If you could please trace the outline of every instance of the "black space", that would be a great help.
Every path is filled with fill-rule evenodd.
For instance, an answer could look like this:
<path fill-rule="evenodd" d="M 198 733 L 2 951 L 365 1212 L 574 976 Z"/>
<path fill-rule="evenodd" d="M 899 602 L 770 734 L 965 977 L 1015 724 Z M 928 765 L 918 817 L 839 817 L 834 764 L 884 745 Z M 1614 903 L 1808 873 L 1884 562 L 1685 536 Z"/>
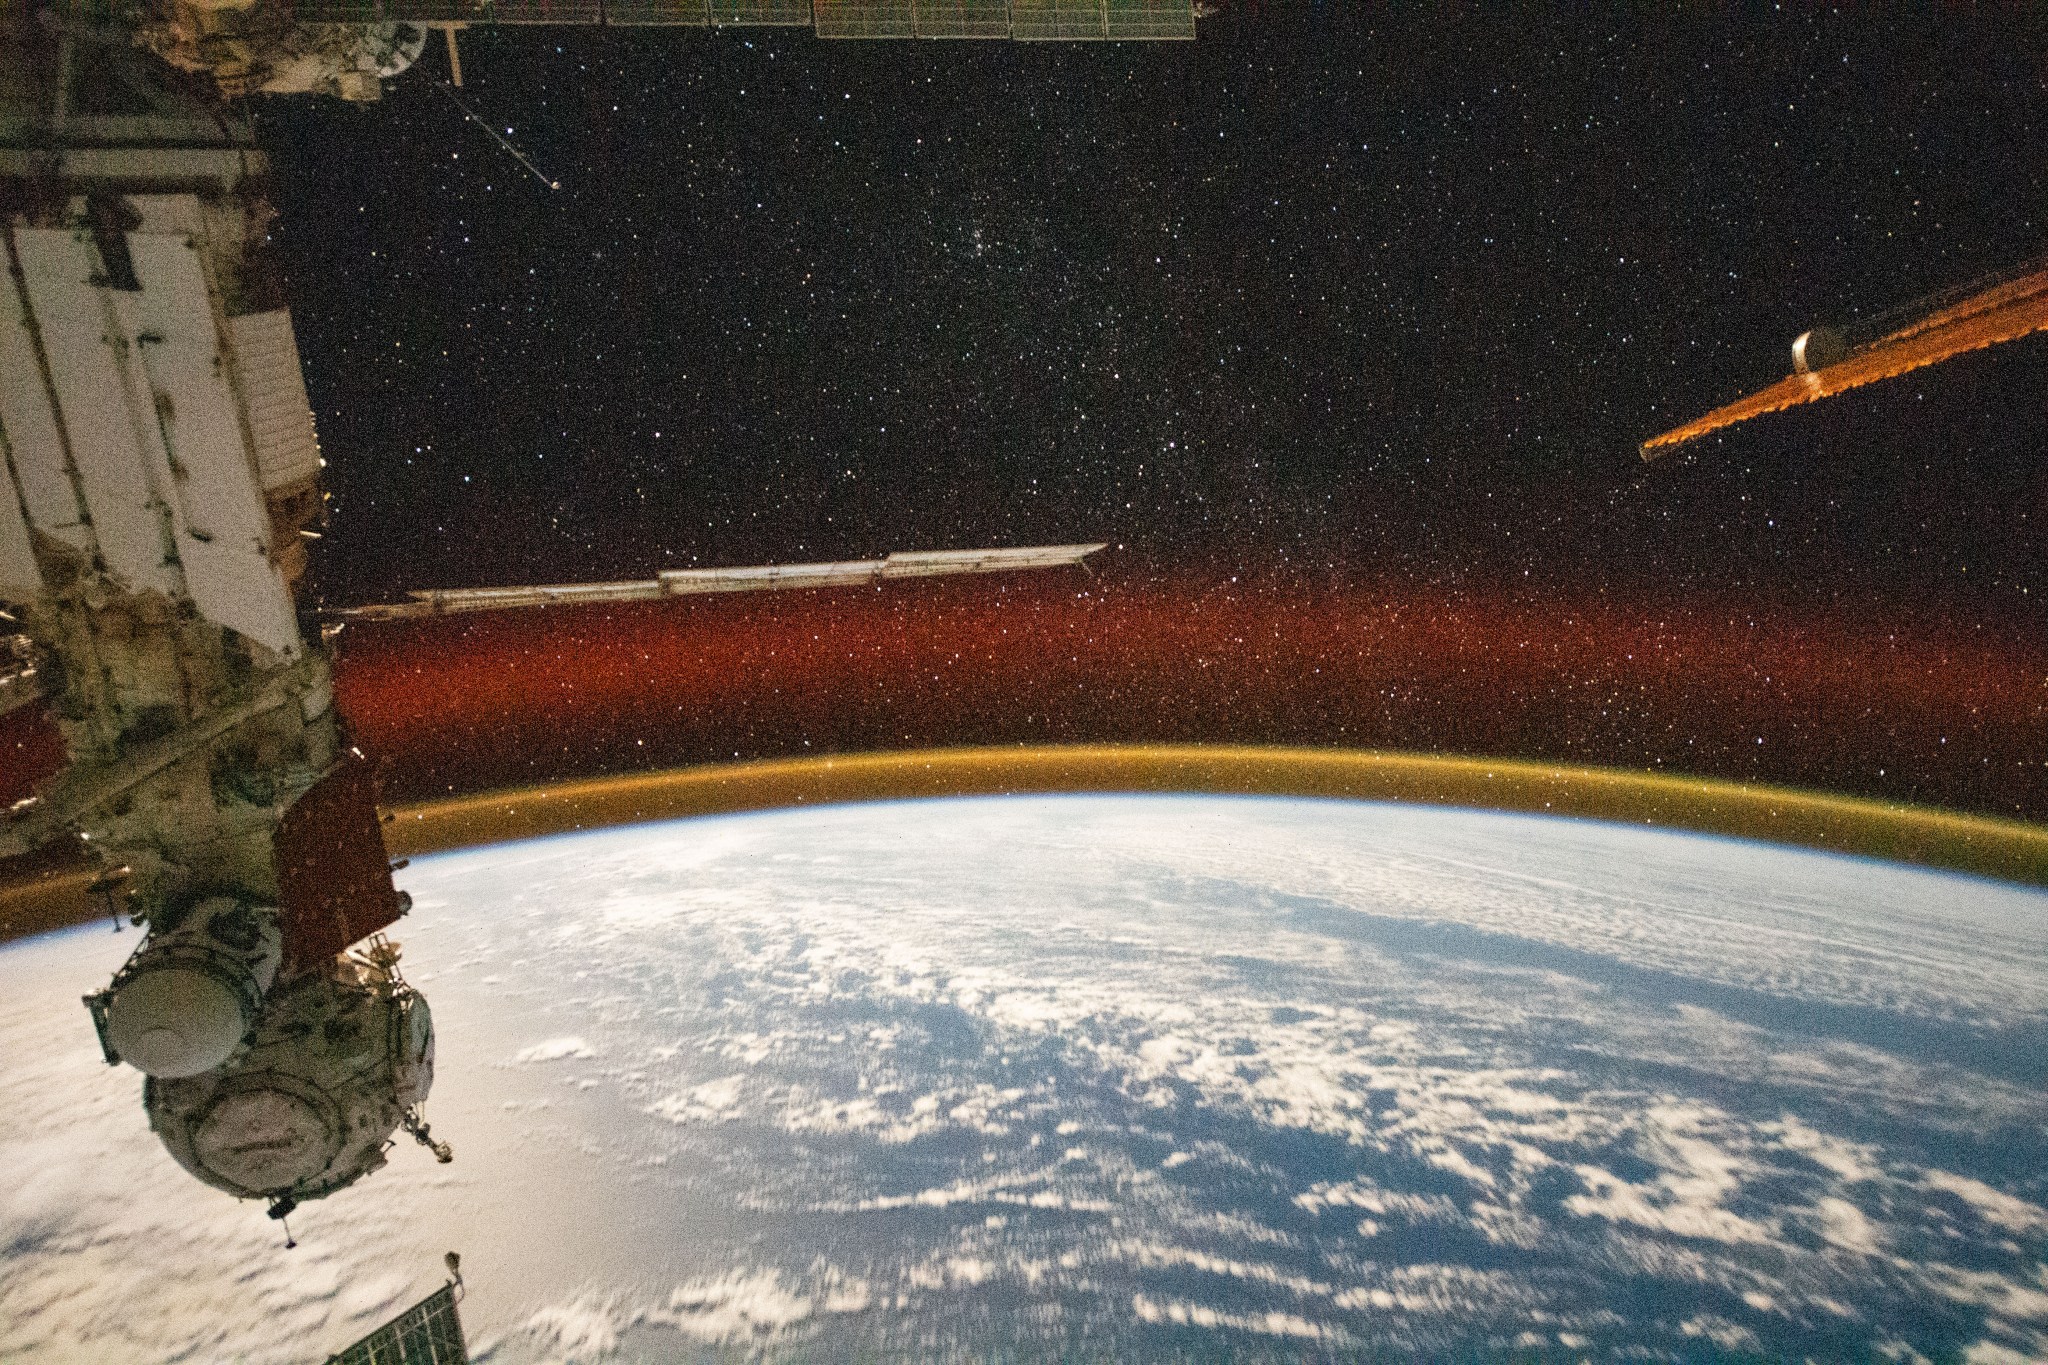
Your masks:
<path fill-rule="evenodd" d="M 564 187 L 552 193 L 469 124 L 442 93 L 439 43 L 373 107 L 288 99 L 260 106 L 276 165 L 277 229 L 338 511 L 318 565 L 328 600 L 365 600 L 430 586 L 640 575 L 665 566 L 864 556 L 899 549 L 1105 538 L 1123 546 L 1104 571 L 1211 579 L 1239 573 L 1394 574 L 1461 592 L 1504 582 L 1606 593 L 1741 591 L 1764 603 L 1931 606 L 1950 620 L 2029 630 L 2048 617 L 2048 339 L 2023 341 L 1728 432 L 1665 464 L 1641 465 L 1638 441 L 1787 372 L 1789 338 L 2040 254 L 2048 192 L 2048 20 L 2005 13 L 1877 18 L 1865 13 L 1510 16 L 1331 8 L 1206 20 L 1197 44 L 1064 46 L 823 42 L 803 30 L 473 30 L 464 37 L 465 98 Z"/>

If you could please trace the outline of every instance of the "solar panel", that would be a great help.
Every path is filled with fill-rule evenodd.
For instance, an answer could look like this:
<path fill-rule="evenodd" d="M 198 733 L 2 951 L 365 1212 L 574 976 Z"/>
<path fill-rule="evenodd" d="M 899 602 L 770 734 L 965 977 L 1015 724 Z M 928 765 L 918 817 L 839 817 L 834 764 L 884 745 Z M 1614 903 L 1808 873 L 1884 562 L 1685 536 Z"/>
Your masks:
<path fill-rule="evenodd" d="M 483 6 L 485 22 L 516 23 L 599 23 L 603 14 L 600 0 L 485 0 Z"/>
<path fill-rule="evenodd" d="M 1021 40 L 1187 40 L 1195 37 L 1194 0 L 276 0 L 288 19 L 313 23 L 419 22 L 423 23 L 584 24 L 710 26 L 813 26 L 820 38 L 1015 38 Z"/>
<path fill-rule="evenodd" d="M 455 1286 L 452 1282 L 337 1354 L 330 1357 L 326 1365 L 467 1365 L 468 1357 L 456 1305 Z"/>
<path fill-rule="evenodd" d="M 1108 36 L 1104 0 L 1011 0 L 1012 36 L 1021 41 L 1046 41 L 1103 39 Z"/>
<path fill-rule="evenodd" d="M 1009 38 L 1011 33 L 1010 6 L 1008 0 L 913 0 L 916 36 L 926 38 Z"/>
<path fill-rule="evenodd" d="M 295 21 L 310 23 L 363 23 L 380 21 L 497 23 L 597 24 L 602 19 L 602 0 L 287 0 L 279 6 Z"/>
<path fill-rule="evenodd" d="M 906 38 L 916 36 L 911 0 L 815 0 L 814 9 L 816 32 L 820 38 Z"/>
<path fill-rule="evenodd" d="M 1009 38 L 1011 27 L 1009 0 L 814 0 L 815 29 L 821 38 Z"/>
<path fill-rule="evenodd" d="M 1064 545 L 948 551 L 894 553 L 883 559 L 790 565 L 763 565 L 662 571 L 656 579 L 612 582 L 414 591 L 410 601 L 333 610 L 328 615 L 347 620 L 403 620 L 444 614 L 563 605 L 584 605 L 659 599 L 672 596 L 823 587 L 877 583 L 888 579 L 1078 566 L 1104 543 L 1079 543 Z"/>
<path fill-rule="evenodd" d="M 810 26 L 813 22 L 811 0 L 709 0 L 710 23 L 717 26 Z"/>
<path fill-rule="evenodd" d="M 1104 543 L 946 551 L 894 552 L 883 561 L 880 576 L 891 578 L 986 572 L 1079 565 L 1090 554 L 1105 547 Z"/>
<path fill-rule="evenodd" d="M 1112 40 L 1191 40 L 1195 38 L 1195 19 L 1191 0 L 1106 0 L 1105 13 L 1106 36 Z"/>
<path fill-rule="evenodd" d="M 799 565 L 756 566 L 663 572 L 659 580 L 664 591 L 671 595 L 738 592 L 863 584 L 876 581 L 881 570 L 881 561 L 852 561 L 848 562 Z"/>
<path fill-rule="evenodd" d="M 703 26 L 711 23 L 710 0 L 605 0 L 605 19 L 608 24 L 625 26 L 636 25 L 676 25 Z"/>
<path fill-rule="evenodd" d="M 349 23 L 372 22 L 377 18 L 377 6 L 373 0 L 289 0 L 280 7 L 287 20 L 304 23 L 321 23 L 326 22 Z"/>

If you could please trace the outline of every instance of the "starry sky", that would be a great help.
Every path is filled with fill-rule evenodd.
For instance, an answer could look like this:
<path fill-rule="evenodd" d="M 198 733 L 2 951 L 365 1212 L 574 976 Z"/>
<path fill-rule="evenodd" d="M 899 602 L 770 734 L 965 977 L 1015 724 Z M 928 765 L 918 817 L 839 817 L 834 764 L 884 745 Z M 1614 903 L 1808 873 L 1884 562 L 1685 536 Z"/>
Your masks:
<path fill-rule="evenodd" d="M 718 758 L 951 743 L 1175 737 L 1485 752 L 1761 778 L 2048 818 L 2048 341 L 2028 340 L 1738 429 L 1647 468 L 1637 442 L 1786 372 L 1790 338 L 2037 255 L 2048 245 L 2048 19 L 1970 16 L 1401 14 L 1334 5 L 1218 15 L 1191 45 L 821 43 L 806 30 L 476 30 L 464 36 L 465 100 L 563 186 L 552 192 L 482 135 L 443 94 L 437 46 L 375 106 L 270 100 L 259 113 L 276 164 L 274 248 L 287 280 L 335 498 L 315 577 L 330 604 L 378 600 L 423 587 L 644 576 L 665 567 L 862 557 L 900 549 L 1108 540 L 1094 572 L 350 631 L 342 699 L 398 796 Z"/>

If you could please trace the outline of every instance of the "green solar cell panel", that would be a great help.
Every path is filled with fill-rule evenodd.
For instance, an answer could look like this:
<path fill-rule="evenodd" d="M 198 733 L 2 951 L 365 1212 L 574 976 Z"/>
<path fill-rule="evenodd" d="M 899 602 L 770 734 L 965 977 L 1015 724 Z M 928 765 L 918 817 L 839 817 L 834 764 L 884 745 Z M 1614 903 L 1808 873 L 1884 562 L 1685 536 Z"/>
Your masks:
<path fill-rule="evenodd" d="M 913 0 L 916 36 L 927 38 L 1007 38 L 1011 35 L 1010 0 Z"/>
<path fill-rule="evenodd" d="M 711 22 L 709 0 L 604 0 L 605 19 L 608 24 L 625 26 L 636 25 L 679 25 L 704 26 Z"/>
<path fill-rule="evenodd" d="M 594 24 L 600 22 L 601 0 L 287 0 L 281 7 L 290 17 L 300 22 L 373 22 L 377 21 Z"/>
<path fill-rule="evenodd" d="M 811 0 L 709 0 L 710 23 L 719 26 L 770 25 L 809 26 L 813 23 Z"/>
<path fill-rule="evenodd" d="M 481 7 L 483 22 L 522 23 L 560 23 L 593 24 L 601 22 L 601 0 L 484 0 Z"/>
<path fill-rule="evenodd" d="M 288 0 L 281 8 L 288 18 L 300 22 L 316 23 L 325 22 L 373 22 L 379 18 L 379 7 L 374 0 Z M 461 7 L 456 0 L 449 0 L 445 8 L 452 11 Z M 456 18 L 467 16 L 452 14 L 440 17 Z"/>
<path fill-rule="evenodd" d="M 276 0 L 287 15 L 301 22 L 371 22 L 382 20 L 524 24 L 537 23 L 644 25 L 812 25 L 823 38 L 1014 38 L 1027 41 L 1122 40 L 1188 40 L 1196 37 L 1194 0 L 556 0 L 554 0 Z M 74 5 L 106 0 L 63 0 Z"/>
<path fill-rule="evenodd" d="M 1021 41 L 1087 40 L 1107 38 L 1104 0 L 1011 0 L 1012 36 Z"/>
<path fill-rule="evenodd" d="M 1192 0 L 1106 0 L 1106 35 L 1113 40 L 1192 40 L 1195 36 L 1195 19 Z"/>
<path fill-rule="evenodd" d="M 814 7 L 816 33 L 821 38 L 906 38 L 915 36 L 911 0 L 815 0 Z"/>
<path fill-rule="evenodd" d="M 1011 37 L 1010 0 L 913 0 L 919 37 L 937 38 L 1006 38 Z"/>
<path fill-rule="evenodd" d="M 327 1365 L 466 1365 L 469 1360 L 451 1283 L 328 1360 Z"/>

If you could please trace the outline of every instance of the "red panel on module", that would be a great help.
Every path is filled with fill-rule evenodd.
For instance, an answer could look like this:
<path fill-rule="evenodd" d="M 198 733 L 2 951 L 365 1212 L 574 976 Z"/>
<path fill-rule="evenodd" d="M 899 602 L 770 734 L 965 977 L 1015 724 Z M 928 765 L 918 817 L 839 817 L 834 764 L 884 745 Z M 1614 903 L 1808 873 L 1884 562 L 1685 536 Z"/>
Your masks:
<path fill-rule="evenodd" d="M 274 845 L 282 908 L 283 974 L 290 976 L 325 963 L 357 941 L 394 923 L 404 910 L 394 887 L 375 802 L 375 784 L 366 761 L 353 757 L 306 792 L 282 817 Z"/>

